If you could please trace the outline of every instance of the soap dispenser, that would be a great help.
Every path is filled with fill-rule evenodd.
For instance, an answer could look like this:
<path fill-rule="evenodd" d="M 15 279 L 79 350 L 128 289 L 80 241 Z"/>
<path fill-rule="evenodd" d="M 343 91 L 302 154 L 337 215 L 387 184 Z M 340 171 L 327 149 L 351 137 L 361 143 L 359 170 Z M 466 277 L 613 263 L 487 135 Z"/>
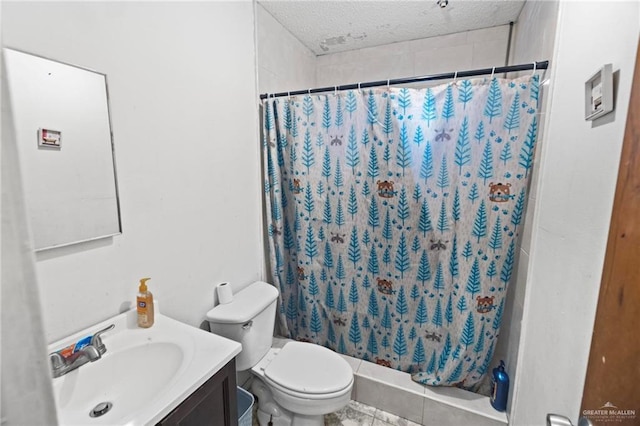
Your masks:
<path fill-rule="evenodd" d="M 150 278 L 140 279 L 139 292 L 137 295 L 137 310 L 138 326 L 144 328 L 148 328 L 152 326 L 154 322 L 154 305 L 152 292 L 148 291 L 146 283 Z"/>

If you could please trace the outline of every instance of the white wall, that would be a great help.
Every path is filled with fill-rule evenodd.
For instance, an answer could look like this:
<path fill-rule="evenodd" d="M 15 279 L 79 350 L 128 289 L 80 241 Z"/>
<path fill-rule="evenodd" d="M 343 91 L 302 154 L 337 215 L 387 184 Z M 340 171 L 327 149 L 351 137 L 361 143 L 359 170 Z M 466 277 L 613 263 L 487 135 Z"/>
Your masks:
<path fill-rule="evenodd" d="M 35 261 L 31 241 L 18 158 L 18 154 L 11 109 L 6 95 L 1 100 L 1 155 L 0 175 L 2 196 L 0 214 L 2 219 L 0 227 L 1 240 L 0 257 L 1 272 L 0 277 L 0 321 L 2 325 L 0 337 L 0 377 L 0 391 L 1 423 L 9 425 L 31 425 L 55 423 L 56 411 L 44 337 L 43 326 L 35 269 Z M 6 93 L 7 80 L 4 76 L 5 68 L 0 66 L 1 94 Z M 0 54 L 0 63 L 4 59 Z"/>
<path fill-rule="evenodd" d="M 544 424 L 546 413 L 569 415 L 576 424 L 581 401 L 598 296 L 627 111 L 640 25 L 640 4 L 633 2 L 598 2 L 561 2 L 554 59 L 550 85 L 551 96 L 540 158 L 539 185 L 534 199 L 535 207 L 523 318 L 523 325 L 515 383 L 516 392 L 511 411 L 510 425 Z M 605 63 L 612 63 L 614 71 L 620 70 L 615 112 L 592 123 L 584 120 L 584 82 Z M 593 31 L 604 27 L 607 31 Z"/>
<path fill-rule="evenodd" d="M 152 276 L 149 285 L 165 314 L 197 326 L 213 303 L 213 283 L 230 280 L 236 289 L 262 276 L 258 126 L 255 77 L 253 7 L 252 2 L 148 3 L 109 2 L 23 3 L 2 2 L 3 44 L 11 47 L 104 72 L 108 77 L 123 227 L 123 234 L 107 240 L 39 253 L 37 267 L 47 340 L 51 341 L 118 313 L 120 309 L 134 299 L 139 277 Z"/>
<path fill-rule="evenodd" d="M 535 162 L 528 191 L 528 198 L 524 225 L 518 243 L 519 252 L 516 270 L 507 297 L 500 335 L 495 351 L 494 366 L 504 359 L 507 371 L 512 380 L 515 378 L 521 332 L 521 325 L 526 288 L 531 242 L 531 235 L 539 177 L 540 157 L 541 149 L 545 142 L 543 136 L 546 125 L 546 113 L 549 104 L 548 85 L 541 84 L 541 100 L 537 116 L 539 125 Z M 558 17 L 558 1 L 530 1 L 526 2 L 515 25 L 512 42 L 510 64 L 530 63 L 534 61 L 550 60 L 550 69 L 546 71 L 536 71 L 542 83 L 548 79 L 553 65 L 554 42 Z M 511 404 L 518 389 L 513 387 L 509 395 L 508 413 L 511 409 Z M 520 75 L 530 75 L 532 71 L 513 73 L 513 77 Z"/>
<path fill-rule="evenodd" d="M 316 81 L 319 87 L 414 76 L 504 65 L 508 39 L 509 25 L 495 27 L 457 33 L 447 35 L 391 44 L 345 52 L 335 53 L 317 57 Z"/>
<path fill-rule="evenodd" d="M 260 94 L 290 91 L 316 87 L 316 56 L 259 4 L 256 4 L 256 11 L 257 39 L 258 90 Z"/>

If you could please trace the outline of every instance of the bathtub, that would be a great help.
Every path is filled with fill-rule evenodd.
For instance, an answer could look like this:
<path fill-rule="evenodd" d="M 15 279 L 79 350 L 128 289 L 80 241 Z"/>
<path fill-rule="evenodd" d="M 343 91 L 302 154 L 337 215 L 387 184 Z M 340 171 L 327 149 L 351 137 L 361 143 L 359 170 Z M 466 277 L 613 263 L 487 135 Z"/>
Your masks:
<path fill-rule="evenodd" d="M 412 381 L 409 374 L 345 355 L 341 355 L 349 362 L 354 372 L 355 380 L 351 399 L 380 409 L 426 426 L 505 426 L 509 423 L 505 413 L 497 412 L 490 404 L 488 397 L 461 389 L 453 387 L 434 387 L 424 386 Z M 273 347 L 282 347 L 290 339 L 275 337 L 273 343 Z"/>

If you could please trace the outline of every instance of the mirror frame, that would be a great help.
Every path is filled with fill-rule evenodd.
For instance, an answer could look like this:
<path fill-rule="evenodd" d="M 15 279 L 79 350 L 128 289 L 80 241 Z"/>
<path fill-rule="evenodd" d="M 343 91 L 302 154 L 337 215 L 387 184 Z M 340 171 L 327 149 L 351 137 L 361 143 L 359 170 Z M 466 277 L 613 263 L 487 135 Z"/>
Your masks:
<path fill-rule="evenodd" d="M 74 241 L 65 242 L 44 247 L 34 248 L 34 252 L 41 252 L 54 249 L 108 238 L 123 234 L 120 200 L 120 195 L 115 151 L 114 136 L 108 80 L 107 74 L 97 71 L 93 69 L 44 56 L 8 46 L 2 46 L 2 53 L 5 71 L 3 78 L 8 78 L 8 73 L 4 56 L 4 51 L 9 50 L 71 67 L 96 74 L 104 78 L 108 124 L 109 128 L 109 141 L 111 149 L 111 154 L 115 192 L 115 196 L 118 230 L 115 232 Z M 11 113 L 11 119 L 14 120 L 13 111 Z M 6 94 L 11 100 L 11 93 Z M 13 108 L 11 101 L 10 102 L 11 108 Z M 13 138 L 18 138 L 15 134 Z M 29 225 L 32 230 L 32 225 Z M 33 238 L 32 241 L 35 245 Z"/>

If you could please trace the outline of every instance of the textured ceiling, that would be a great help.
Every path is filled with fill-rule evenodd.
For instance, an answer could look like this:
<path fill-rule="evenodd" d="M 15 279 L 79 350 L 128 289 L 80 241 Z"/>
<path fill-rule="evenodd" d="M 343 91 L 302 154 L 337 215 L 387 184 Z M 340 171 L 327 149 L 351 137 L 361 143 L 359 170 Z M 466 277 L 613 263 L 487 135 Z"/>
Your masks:
<path fill-rule="evenodd" d="M 394 1 L 364 1 L 354 0 L 332 1 L 304 0 L 287 1 L 267 0 L 257 0 L 267 11 L 315 54 L 320 55 L 410 40 L 430 37 L 464 31 L 502 25 L 516 20 L 525 2 L 512 0 L 491 1 L 477 0 L 449 0 L 448 6 L 443 9 L 436 4 L 436 0 Z"/>

